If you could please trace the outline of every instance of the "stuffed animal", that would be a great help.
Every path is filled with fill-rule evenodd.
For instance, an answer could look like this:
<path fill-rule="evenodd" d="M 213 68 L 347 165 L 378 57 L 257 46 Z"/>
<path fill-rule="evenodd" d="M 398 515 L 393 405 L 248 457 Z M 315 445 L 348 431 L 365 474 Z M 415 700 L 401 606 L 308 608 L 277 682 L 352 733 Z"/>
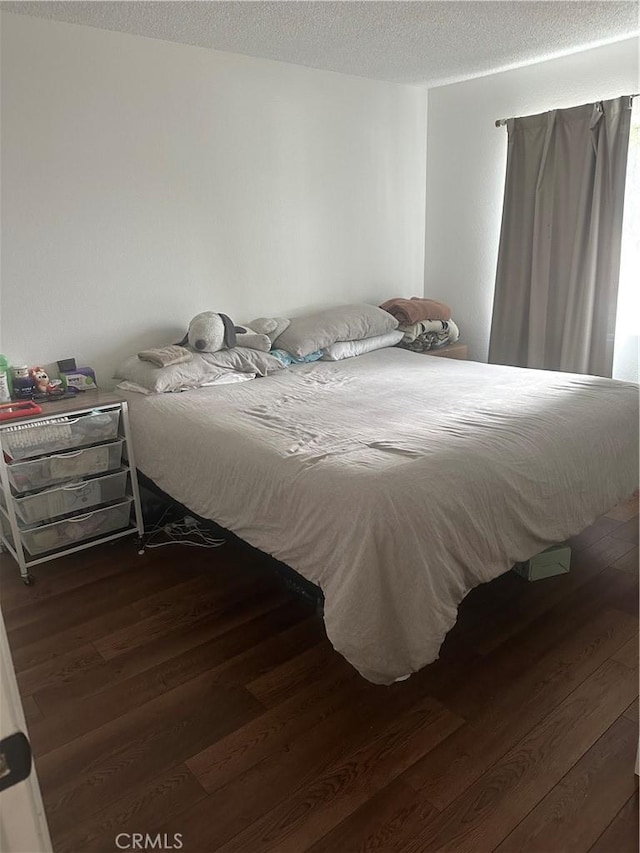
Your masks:
<path fill-rule="evenodd" d="M 60 391 L 61 380 L 50 380 L 48 375 L 42 367 L 37 366 L 30 369 L 29 372 L 30 377 L 34 380 L 36 393 L 41 394 L 50 394 L 53 392 Z"/>
<path fill-rule="evenodd" d="M 291 321 L 287 318 L 280 317 L 270 318 L 261 317 L 251 321 L 250 326 L 256 333 L 268 335 L 272 345 L 279 335 L 283 333 L 288 327 Z"/>
<path fill-rule="evenodd" d="M 270 338 L 265 334 L 258 334 L 248 327 L 235 326 L 226 314 L 209 311 L 197 315 L 190 321 L 187 334 L 178 345 L 183 347 L 188 343 L 191 348 L 198 352 L 215 352 L 221 349 L 241 346 L 268 352 L 271 347 Z"/>

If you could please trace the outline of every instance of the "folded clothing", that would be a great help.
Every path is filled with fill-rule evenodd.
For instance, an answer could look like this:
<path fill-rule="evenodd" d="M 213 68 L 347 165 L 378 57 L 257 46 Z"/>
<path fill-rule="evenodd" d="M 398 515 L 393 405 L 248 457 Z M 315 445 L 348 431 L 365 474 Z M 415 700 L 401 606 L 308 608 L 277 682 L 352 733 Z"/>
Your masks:
<path fill-rule="evenodd" d="M 456 341 L 459 336 L 459 330 L 454 321 L 451 319 L 447 321 L 433 320 L 423 321 L 406 326 L 400 326 L 399 330 L 403 332 L 403 343 L 412 342 L 421 335 L 431 332 L 439 333 L 448 331 L 452 342 Z"/>
<path fill-rule="evenodd" d="M 452 315 L 451 308 L 446 304 L 436 300 L 417 297 L 413 297 L 409 299 L 397 297 L 386 301 L 379 306 L 397 319 L 400 324 L 407 326 L 421 321 L 432 320 L 449 321 Z"/>
<path fill-rule="evenodd" d="M 155 366 L 161 368 L 190 361 L 192 358 L 192 353 L 184 347 L 177 345 L 168 345 L 166 346 L 153 348 L 142 351 L 138 353 L 138 358 L 144 361 L 148 361 Z"/>
<path fill-rule="evenodd" d="M 405 335 L 399 346 L 417 352 L 423 352 L 454 343 L 459 339 L 459 329 L 453 320 L 446 321 L 429 321 L 418 323 L 404 329 Z"/>

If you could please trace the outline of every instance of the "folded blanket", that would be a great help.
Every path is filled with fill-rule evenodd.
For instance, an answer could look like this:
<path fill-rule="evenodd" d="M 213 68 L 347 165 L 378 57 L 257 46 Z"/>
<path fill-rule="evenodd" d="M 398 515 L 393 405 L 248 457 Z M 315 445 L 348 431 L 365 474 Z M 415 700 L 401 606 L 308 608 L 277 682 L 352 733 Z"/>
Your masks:
<path fill-rule="evenodd" d="M 450 334 L 452 342 L 458 339 L 459 335 L 459 331 L 457 326 L 452 319 L 447 321 L 433 320 L 423 321 L 406 326 L 398 326 L 399 330 L 403 332 L 403 343 L 411 342 L 424 333 L 448 331 Z"/>
<path fill-rule="evenodd" d="M 430 320 L 438 320 L 447 321 L 451 319 L 452 312 L 449 306 L 436 300 L 416 297 L 410 299 L 402 298 L 393 298 L 382 303 L 379 307 L 391 314 L 398 320 L 400 324 L 408 326 L 421 321 Z"/>
<path fill-rule="evenodd" d="M 459 331 L 457 326 L 452 319 L 448 321 L 428 321 L 423 323 L 415 324 L 419 330 L 418 334 L 414 337 L 404 338 L 398 346 L 417 352 L 425 352 L 454 343 L 459 339 Z"/>
<path fill-rule="evenodd" d="M 138 358 L 151 363 L 155 366 L 161 368 L 189 361 L 192 359 L 192 353 L 184 347 L 177 345 L 168 345 L 163 347 L 154 348 L 142 351 L 138 353 Z"/>

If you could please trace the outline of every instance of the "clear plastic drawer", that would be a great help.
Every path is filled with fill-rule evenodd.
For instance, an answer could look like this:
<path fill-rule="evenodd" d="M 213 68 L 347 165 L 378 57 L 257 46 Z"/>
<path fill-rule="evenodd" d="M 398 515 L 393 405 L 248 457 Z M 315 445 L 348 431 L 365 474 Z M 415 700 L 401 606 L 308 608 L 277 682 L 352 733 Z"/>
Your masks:
<path fill-rule="evenodd" d="M 16 512 L 21 521 L 28 525 L 58 516 L 81 511 L 105 503 L 124 498 L 126 490 L 127 474 L 126 470 L 94 479 L 71 483 L 31 495 L 14 499 Z"/>
<path fill-rule="evenodd" d="M 111 440 L 117 438 L 120 409 L 104 411 L 95 411 L 72 417 L 62 417 L 39 421 L 32 421 L 12 426 L 3 430 L 2 440 L 4 452 L 13 460 L 34 457 L 70 448 L 75 448 Z"/>
<path fill-rule="evenodd" d="M 121 464 L 123 440 L 121 439 L 109 444 L 72 451 L 26 462 L 12 463 L 7 466 L 10 483 L 17 493 L 41 489 L 59 483 L 119 469 Z"/>
<path fill-rule="evenodd" d="M 105 535 L 127 527 L 129 523 L 132 498 L 128 497 L 124 502 L 110 506 L 98 509 L 88 513 L 31 529 L 22 530 L 21 536 L 24 547 L 33 555 L 63 548 L 71 548 L 83 541 Z"/>

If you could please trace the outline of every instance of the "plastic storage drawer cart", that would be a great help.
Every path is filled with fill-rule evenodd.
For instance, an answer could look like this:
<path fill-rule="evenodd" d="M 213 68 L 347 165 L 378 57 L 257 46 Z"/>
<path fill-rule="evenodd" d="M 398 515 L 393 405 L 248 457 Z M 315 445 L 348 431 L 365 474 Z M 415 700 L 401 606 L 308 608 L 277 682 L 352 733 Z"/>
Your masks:
<path fill-rule="evenodd" d="M 31 566 L 135 532 L 142 544 L 144 531 L 126 401 L 116 395 L 95 391 L 79 394 L 75 399 L 46 403 L 44 414 L 0 423 L 0 541 L 18 563 L 23 581 L 32 582 Z"/>

